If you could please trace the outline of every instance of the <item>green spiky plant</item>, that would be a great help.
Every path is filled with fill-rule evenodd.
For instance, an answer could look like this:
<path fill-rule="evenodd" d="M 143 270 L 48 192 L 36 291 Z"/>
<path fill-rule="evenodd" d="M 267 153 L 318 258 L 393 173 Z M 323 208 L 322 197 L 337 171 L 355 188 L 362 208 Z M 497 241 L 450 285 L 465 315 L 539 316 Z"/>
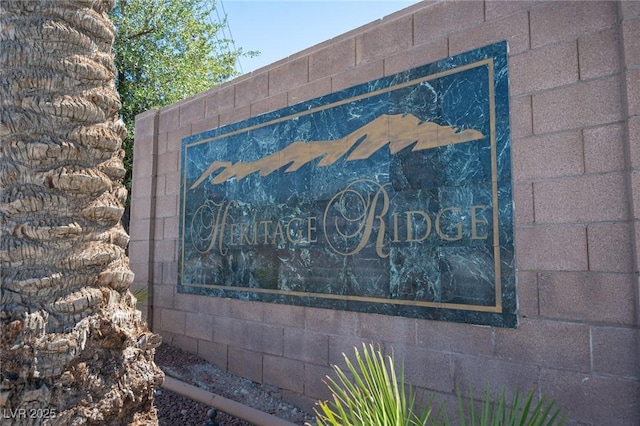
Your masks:
<path fill-rule="evenodd" d="M 336 380 L 328 376 L 325 382 L 333 396 L 333 400 L 318 402 L 318 408 L 314 409 L 318 426 L 416 426 L 435 425 L 452 426 L 442 404 L 434 414 L 434 394 L 429 397 L 423 409 L 417 412 L 415 393 L 411 386 L 406 385 L 402 366 L 397 376 L 392 356 L 384 356 L 371 345 L 363 345 L 362 355 L 355 347 L 355 364 L 344 354 L 347 372 L 334 365 Z M 459 417 L 455 425 L 464 426 L 562 426 L 566 419 L 561 408 L 544 396 L 534 405 L 535 391 L 525 395 L 518 390 L 509 403 L 503 388 L 498 399 L 494 402 L 488 385 L 478 410 L 471 390 L 467 405 L 463 401 L 462 395 L 458 394 Z"/>
<path fill-rule="evenodd" d="M 558 407 L 554 400 L 548 400 L 544 394 L 534 406 L 535 391 L 531 391 L 526 395 L 518 390 L 509 404 L 503 387 L 498 398 L 494 403 L 492 400 L 490 387 L 488 384 L 483 397 L 479 413 L 473 399 L 473 394 L 471 390 L 467 405 L 463 402 L 462 396 L 458 393 L 458 400 L 459 418 L 456 424 L 460 426 L 559 426 L 565 423 L 566 416 L 562 415 L 562 408 Z M 452 425 L 447 418 L 444 423 L 448 426 Z"/>
<path fill-rule="evenodd" d="M 392 357 L 383 355 L 371 345 L 363 345 L 362 354 L 355 347 L 355 364 L 343 353 L 348 373 L 333 365 L 337 379 L 327 377 L 326 383 L 333 396 L 333 401 L 322 401 L 318 403 L 319 409 L 314 409 L 318 426 L 369 426 L 373 425 L 386 426 L 422 426 L 432 422 L 432 396 L 422 410 L 416 411 L 416 396 L 411 386 L 405 386 L 404 373 L 402 366 L 397 376 Z"/>

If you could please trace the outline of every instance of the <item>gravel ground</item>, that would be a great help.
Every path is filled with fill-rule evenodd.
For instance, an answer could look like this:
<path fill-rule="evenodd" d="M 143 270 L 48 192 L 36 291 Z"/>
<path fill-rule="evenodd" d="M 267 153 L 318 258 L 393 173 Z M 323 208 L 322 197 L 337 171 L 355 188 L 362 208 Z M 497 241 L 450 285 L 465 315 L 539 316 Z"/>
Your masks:
<path fill-rule="evenodd" d="M 281 418 L 299 425 L 309 424 L 314 425 L 314 417 L 283 401 L 280 389 L 255 383 L 247 379 L 233 375 L 221 369 L 199 357 L 167 344 L 162 344 L 156 351 L 155 360 L 158 366 L 168 375 L 216 394 Z M 155 399 L 155 404 L 157 408 L 160 426 L 204 426 L 209 420 L 207 414 L 209 407 L 164 389 L 158 389 Z M 230 416 L 225 413 L 219 412 L 215 418 L 219 426 L 250 426 L 253 424 Z"/>

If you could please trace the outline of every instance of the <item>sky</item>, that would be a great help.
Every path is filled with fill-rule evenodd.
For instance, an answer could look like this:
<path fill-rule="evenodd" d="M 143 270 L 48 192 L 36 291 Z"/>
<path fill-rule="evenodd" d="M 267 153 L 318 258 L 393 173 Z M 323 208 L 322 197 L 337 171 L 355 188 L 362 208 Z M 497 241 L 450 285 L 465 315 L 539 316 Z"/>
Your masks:
<path fill-rule="evenodd" d="M 252 58 L 242 57 L 240 61 L 241 73 L 247 73 L 287 57 L 302 50 L 381 18 L 418 2 L 418 0 L 258 0 L 217 0 L 218 13 L 222 19 L 226 11 L 228 25 L 225 35 L 233 39 L 236 47 L 246 51 L 256 50 L 261 52 L 259 56 Z"/>

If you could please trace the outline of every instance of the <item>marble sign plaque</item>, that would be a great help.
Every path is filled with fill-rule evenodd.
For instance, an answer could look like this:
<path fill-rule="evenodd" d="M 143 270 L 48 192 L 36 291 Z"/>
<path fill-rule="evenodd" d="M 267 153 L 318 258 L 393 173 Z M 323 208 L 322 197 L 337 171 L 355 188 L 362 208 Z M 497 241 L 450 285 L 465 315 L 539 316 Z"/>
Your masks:
<path fill-rule="evenodd" d="M 183 142 L 179 280 L 178 292 L 258 301 L 508 327 L 517 326 L 516 308 L 507 65 L 507 44 L 502 42 L 186 138 Z"/>

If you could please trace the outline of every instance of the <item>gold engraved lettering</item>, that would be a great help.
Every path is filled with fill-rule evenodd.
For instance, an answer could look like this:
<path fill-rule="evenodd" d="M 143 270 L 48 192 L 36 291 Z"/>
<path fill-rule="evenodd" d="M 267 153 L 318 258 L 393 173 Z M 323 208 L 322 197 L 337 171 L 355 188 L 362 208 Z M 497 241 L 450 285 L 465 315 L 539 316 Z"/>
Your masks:
<path fill-rule="evenodd" d="M 406 242 L 419 242 L 424 240 L 430 236 L 432 226 L 431 219 L 428 214 L 422 211 L 406 211 Z M 413 234 L 413 217 L 415 214 L 422 216 L 425 221 L 426 225 L 425 233 L 421 236 L 416 238 Z"/>
<path fill-rule="evenodd" d="M 304 221 L 300 218 L 294 217 L 287 222 L 286 229 L 286 233 L 288 241 L 295 244 L 302 242 L 303 236 L 303 232 L 299 224 L 297 230 L 295 234 L 296 238 L 294 239 L 292 235 L 292 225 L 294 222 L 301 223 Z"/>
<path fill-rule="evenodd" d="M 220 254 L 224 255 L 228 252 L 224 248 L 224 235 L 230 208 L 236 206 L 236 202 L 235 201 L 217 203 L 210 201 L 206 202 L 196 210 L 191 222 L 191 229 L 192 243 L 197 252 L 203 254 L 208 254 L 217 244 Z M 229 224 L 231 228 L 233 231 L 233 224 Z"/>
<path fill-rule="evenodd" d="M 268 225 L 274 223 L 270 220 L 268 221 L 263 221 L 259 222 L 259 224 L 264 225 L 264 243 L 265 245 L 268 244 L 268 237 L 269 233 L 268 229 Z"/>
<path fill-rule="evenodd" d="M 317 242 L 317 237 L 315 238 L 314 239 L 313 235 L 317 229 L 315 223 L 317 219 L 318 218 L 314 216 L 312 217 L 308 217 L 307 222 L 307 238 L 309 243 L 316 242 Z"/>
<path fill-rule="evenodd" d="M 479 218 L 477 215 L 477 210 L 486 210 L 487 206 L 485 205 L 474 205 L 470 207 L 471 211 L 471 239 L 488 239 L 488 234 L 486 233 L 480 236 L 478 234 L 477 227 L 478 223 L 488 225 L 487 219 L 483 218 Z"/>
<path fill-rule="evenodd" d="M 396 243 L 399 242 L 400 242 L 398 232 L 398 213 L 396 212 L 394 212 L 392 216 L 393 218 L 393 239 L 392 241 Z"/>
<path fill-rule="evenodd" d="M 280 221 L 276 221 L 275 229 L 273 234 L 272 243 L 273 244 L 277 246 L 278 242 L 285 243 L 284 236 L 284 232 L 282 228 L 282 225 Z"/>
<path fill-rule="evenodd" d="M 246 244 L 250 245 L 254 245 L 254 241 L 250 241 L 248 233 L 249 233 L 249 227 L 247 223 L 241 221 L 240 226 L 240 245 L 244 245 L 246 240 Z"/>
<path fill-rule="evenodd" d="M 376 252 L 382 258 L 387 258 L 390 254 L 383 251 L 386 224 L 384 218 L 389 208 L 389 197 L 385 187 L 390 185 L 390 182 L 383 185 L 368 179 L 362 179 L 353 182 L 331 199 L 327 205 L 324 216 L 324 231 L 326 240 L 335 252 L 344 255 L 354 255 L 363 249 L 374 231 L 374 225 L 378 224 L 376 240 Z M 336 246 L 328 233 L 328 229 L 334 230 L 348 246 L 356 246 L 352 248 L 342 249 Z M 329 222 L 332 209 L 339 214 L 334 218 L 333 225 Z M 373 196 L 366 190 L 372 187 L 376 190 Z M 354 216 L 348 216 L 349 212 L 357 212 Z M 359 186 L 368 187 L 359 190 Z M 353 244 L 348 243 L 353 240 Z"/>
<path fill-rule="evenodd" d="M 461 213 L 461 209 L 457 207 L 449 207 L 441 210 L 437 215 L 435 221 L 435 228 L 438 235 L 441 239 L 448 241 L 456 241 L 462 239 L 462 224 L 459 222 L 456 224 L 457 234 L 452 237 L 447 235 L 442 231 L 441 226 L 441 221 L 442 215 L 446 212 L 450 211 L 455 212 L 459 214 Z"/>
<path fill-rule="evenodd" d="M 236 241 L 234 237 L 236 234 L 236 230 L 237 228 L 239 232 L 240 223 L 230 223 L 229 226 L 229 245 L 233 246 L 239 244 L 239 239 L 240 235 L 238 231 L 237 233 L 238 237 L 238 241 Z"/>

